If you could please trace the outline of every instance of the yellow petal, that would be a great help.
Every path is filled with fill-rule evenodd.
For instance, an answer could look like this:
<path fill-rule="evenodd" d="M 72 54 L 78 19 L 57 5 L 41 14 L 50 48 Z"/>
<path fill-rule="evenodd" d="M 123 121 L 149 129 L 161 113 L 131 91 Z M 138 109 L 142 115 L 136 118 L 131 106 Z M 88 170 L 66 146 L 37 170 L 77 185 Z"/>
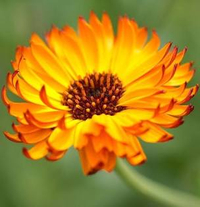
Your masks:
<path fill-rule="evenodd" d="M 79 24 L 79 33 L 81 44 L 86 62 L 87 71 L 88 73 L 92 73 L 93 71 L 97 70 L 98 66 L 99 56 L 98 46 L 95 37 L 94 33 L 90 25 L 81 17 L 79 17 L 78 26 Z"/>
<path fill-rule="evenodd" d="M 35 145 L 30 149 L 29 150 L 25 148 L 23 148 L 23 152 L 26 157 L 34 160 L 40 159 L 47 155 L 48 153 L 48 147 L 45 141 L 41 141 L 43 142 L 40 142 Z"/>
<path fill-rule="evenodd" d="M 33 35 L 31 39 L 31 50 L 33 55 L 43 69 L 48 74 L 54 74 L 54 79 L 56 80 L 65 86 L 65 84 L 70 82 L 71 78 L 70 76 L 60 63 L 56 56 L 51 52 L 39 37 L 34 34 Z M 57 71 L 56 73 L 54 72 Z"/>
<path fill-rule="evenodd" d="M 74 136 L 75 128 L 74 128 L 67 130 L 63 130 L 57 127 L 57 128 L 54 129 L 51 135 L 48 140 L 48 144 L 55 150 L 60 151 L 66 150 L 72 146 L 74 142 Z"/>
<path fill-rule="evenodd" d="M 63 92 L 66 88 L 66 85 L 61 85 L 63 84 L 59 81 L 61 80 L 56 79 L 56 75 L 55 77 L 54 73 L 50 73 L 50 72 L 45 70 L 39 63 L 37 59 L 33 56 L 33 54 L 31 50 L 31 48 L 27 48 L 23 50 L 24 63 L 25 61 L 27 65 L 40 79 L 41 79 L 47 84 L 48 84 L 54 89 L 59 92 Z"/>
<path fill-rule="evenodd" d="M 44 105 L 40 98 L 39 93 L 40 92 L 25 82 L 24 80 L 20 79 L 19 79 L 16 84 L 16 89 L 20 97 L 27 101 L 35 104 Z"/>
<path fill-rule="evenodd" d="M 66 111 L 67 109 L 67 107 L 62 104 L 62 99 L 61 97 L 63 96 L 59 96 L 58 94 L 57 99 L 51 98 L 51 91 L 48 90 L 45 86 L 45 84 L 41 89 L 39 93 L 39 96 L 43 104 L 47 105 L 46 106 L 56 110 L 62 110 Z"/>
<path fill-rule="evenodd" d="M 114 117 L 110 116 L 108 116 L 103 114 L 99 116 L 94 115 L 92 119 L 97 123 L 103 126 L 105 126 L 105 129 L 108 134 L 114 139 L 118 141 L 123 143 L 127 143 L 127 138 L 126 134 L 124 130 L 121 126 L 117 125 L 116 121 L 115 121 Z"/>
<path fill-rule="evenodd" d="M 126 65 L 127 68 L 131 59 L 132 61 L 132 54 L 134 51 L 136 35 L 136 32 L 132 26 L 129 19 L 126 17 L 124 17 L 119 19 L 117 36 L 116 39 L 114 46 L 114 48 L 111 65 L 111 71 L 114 73 L 120 73 L 121 69 Z"/>
<path fill-rule="evenodd" d="M 95 36 L 94 36 L 98 45 L 98 51 L 99 59 L 98 66 L 95 70 L 101 73 L 107 71 L 110 67 L 110 61 L 111 57 L 112 47 L 113 46 L 109 36 L 106 34 L 105 29 L 102 23 L 98 18 L 94 12 L 91 12 L 90 15 L 90 24 L 94 33 L 95 33 Z"/>

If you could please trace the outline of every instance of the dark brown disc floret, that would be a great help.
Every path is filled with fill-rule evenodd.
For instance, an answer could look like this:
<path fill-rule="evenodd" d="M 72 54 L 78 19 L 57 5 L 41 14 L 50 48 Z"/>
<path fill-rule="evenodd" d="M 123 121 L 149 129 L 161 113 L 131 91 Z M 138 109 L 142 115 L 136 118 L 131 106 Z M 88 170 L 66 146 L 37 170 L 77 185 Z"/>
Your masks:
<path fill-rule="evenodd" d="M 95 73 L 87 75 L 83 78 L 73 82 L 69 87 L 63 94 L 62 104 L 68 106 L 73 118 L 76 119 L 85 120 L 92 117 L 94 114 L 98 115 L 102 114 L 113 115 L 125 109 L 125 106 L 118 106 L 118 100 L 120 99 L 124 92 L 123 88 L 122 83 L 117 76 L 110 73 Z"/>

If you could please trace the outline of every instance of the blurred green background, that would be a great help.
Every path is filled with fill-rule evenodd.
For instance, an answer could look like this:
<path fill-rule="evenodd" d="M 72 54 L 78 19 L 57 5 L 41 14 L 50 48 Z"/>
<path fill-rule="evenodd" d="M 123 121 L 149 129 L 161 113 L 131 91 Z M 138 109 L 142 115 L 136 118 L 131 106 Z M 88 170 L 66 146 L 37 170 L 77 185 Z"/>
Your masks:
<path fill-rule="evenodd" d="M 79 0 L 37 0 L 33 1 L 29 0 L 0 0 L 0 75 L 1 87 L 5 84 L 5 80 L 7 72 L 12 70 L 10 62 L 14 58 L 16 45 L 27 45 L 32 32 L 36 32 L 42 36 L 50 29 L 52 24 L 61 27 L 68 24 L 76 28 L 78 15 L 88 18 L 90 10 L 94 10 L 100 18 L 103 11 L 107 11 L 116 27 L 118 16 L 126 14 L 137 21 L 140 26 L 147 26 L 150 30 L 155 28 L 161 38 L 163 44 L 170 40 L 182 50 L 186 45 L 189 49 L 183 62 L 193 60 L 197 69 L 196 75 L 193 79 L 192 84 L 198 83 L 200 76 L 200 2 L 199 0 L 160 0 L 87 0 L 83 1 Z M 0 114 L 0 129 L 1 133 L 0 146 L 0 206 L 3 207 L 52 207 L 56 206 L 61 207 L 67 206 L 72 207 L 113 207 L 127 207 L 132 206 L 155 207 L 161 205 L 149 200 L 138 193 L 130 190 L 117 176 L 115 172 L 111 173 L 100 172 L 93 176 L 85 177 L 82 172 L 78 156 L 76 152 L 71 149 L 62 160 L 55 162 L 49 162 L 45 160 L 35 161 L 29 160 L 22 155 L 21 150 L 22 145 L 13 143 L 7 140 L 1 132 L 7 130 L 11 131 L 11 124 L 15 119 L 9 116 L 5 107 L 1 101 Z M 148 157 L 147 163 L 136 169 L 148 177 L 174 188 L 187 191 L 200 196 L 200 147 L 199 94 L 191 102 L 195 105 L 195 110 L 190 116 L 186 117 L 186 123 L 178 128 L 170 131 L 176 136 L 174 140 L 167 143 L 159 144 L 150 144 L 142 143 Z"/>

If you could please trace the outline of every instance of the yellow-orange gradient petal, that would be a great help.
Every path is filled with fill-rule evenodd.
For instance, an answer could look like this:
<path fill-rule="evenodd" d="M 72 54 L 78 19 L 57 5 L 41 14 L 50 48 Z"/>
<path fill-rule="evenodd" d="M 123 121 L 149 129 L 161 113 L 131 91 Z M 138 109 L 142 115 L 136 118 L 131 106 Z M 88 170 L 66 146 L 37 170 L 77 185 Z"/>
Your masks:
<path fill-rule="evenodd" d="M 152 143 L 165 142 L 172 139 L 173 135 L 165 130 L 176 127 L 183 123 L 183 118 L 195 108 L 188 101 L 197 93 L 199 86 L 187 87 L 187 83 L 192 79 L 195 71 L 192 67 L 192 62 L 182 64 L 187 49 L 180 50 L 170 42 L 161 47 L 161 40 L 156 31 L 152 31 L 148 39 L 147 27 L 139 27 L 136 21 L 125 16 L 119 18 L 117 31 L 115 35 L 108 13 L 103 13 L 101 20 L 94 12 L 91 12 L 88 21 L 80 16 L 78 20 L 78 28 L 74 29 L 68 25 L 60 29 L 55 26 L 46 35 L 46 42 L 36 34 L 32 34 L 29 47 L 18 46 L 15 59 L 12 63 L 14 71 L 6 76 L 7 83 L 2 90 L 2 99 L 7 108 L 9 114 L 16 118 L 16 123 L 11 124 L 15 133 L 4 132 L 5 136 L 13 142 L 26 144 L 23 152 L 26 157 L 35 160 L 45 157 L 47 160 L 54 161 L 62 158 L 69 148 L 73 147 L 79 152 L 84 174 L 89 175 L 102 170 L 110 172 L 114 169 L 117 158 L 124 158 L 132 165 L 138 165 L 144 163 L 147 159 L 139 141 Z M 9 91 L 18 97 L 17 101 L 10 100 Z"/>

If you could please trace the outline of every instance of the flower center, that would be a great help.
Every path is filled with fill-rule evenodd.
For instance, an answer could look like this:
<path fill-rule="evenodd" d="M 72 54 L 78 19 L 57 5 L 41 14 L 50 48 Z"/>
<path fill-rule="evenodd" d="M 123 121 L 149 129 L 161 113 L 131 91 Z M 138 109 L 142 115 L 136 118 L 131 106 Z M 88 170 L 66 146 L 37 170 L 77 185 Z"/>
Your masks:
<path fill-rule="evenodd" d="M 117 76 L 110 73 L 95 73 L 93 74 L 87 75 L 82 79 L 73 82 L 65 92 L 64 91 L 63 97 L 62 104 L 68 106 L 72 115 L 74 119 L 78 119 L 85 120 L 92 117 L 94 114 L 98 115 L 103 114 L 112 115 L 125 109 L 125 106 L 118 106 L 118 101 L 124 93 L 124 89 L 121 82 Z"/>

